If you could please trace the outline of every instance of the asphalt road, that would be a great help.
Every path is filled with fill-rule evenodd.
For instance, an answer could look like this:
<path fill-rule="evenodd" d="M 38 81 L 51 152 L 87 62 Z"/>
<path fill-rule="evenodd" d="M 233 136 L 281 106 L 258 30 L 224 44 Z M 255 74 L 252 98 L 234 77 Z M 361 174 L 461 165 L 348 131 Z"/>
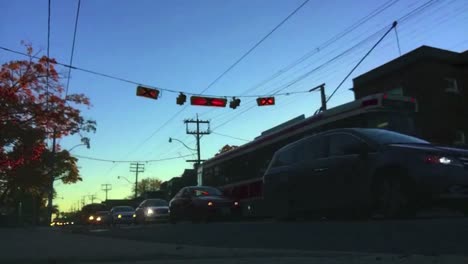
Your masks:
<path fill-rule="evenodd" d="M 195 224 L 190 223 L 166 224 L 88 230 L 84 232 L 91 235 L 155 242 L 207 246 L 243 248 L 288 249 L 338 251 L 374 253 L 411 254 L 436 255 L 445 254 L 468 255 L 468 218 L 441 218 L 439 219 L 423 219 L 380 221 L 370 221 L 350 222 L 328 221 L 290 222 L 285 223 L 273 222 L 226 222 Z"/>

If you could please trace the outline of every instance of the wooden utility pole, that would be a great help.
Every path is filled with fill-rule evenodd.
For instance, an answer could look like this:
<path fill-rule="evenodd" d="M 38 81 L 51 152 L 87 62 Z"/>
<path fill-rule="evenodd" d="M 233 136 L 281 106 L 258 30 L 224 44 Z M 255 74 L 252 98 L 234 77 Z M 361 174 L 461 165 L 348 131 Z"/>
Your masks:
<path fill-rule="evenodd" d="M 56 128 L 53 129 L 52 148 L 52 156 L 50 162 L 50 171 L 48 199 L 48 213 L 47 217 L 48 219 L 48 223 L 52 222 L 53 204 L 53 199 L 55 175 L 55 169 L 56 141 L 56 134 L 57 136 Z"/>
<path fill-rule="evenodd" d="M 89 199 L 91 200 L 91 204 L 93 204 L 95 199 L 96 199 L 96 195 L 92 194 L 93 195 L 88 195 Z"/>
<path fill-rule="evenodd" d="M 202 161 L 201 158 L 200 140 L 203 135 L 207 135 L 211 133 L 210 130 L 210 121 L 206 120 L 199 120 L 198 115 L 197 113 L 197 116 L 195 120 L 191 119 L 187 119 L 183 121 L 186 125 L 186 134 L 190 134 L 195 136 L 196 137 L 197 147 L 197 160 L 186 160 L 189 162 L 195 162 L 195 168 L 197 171 Z M 200 130 L 200 124 L 207 124 L 207 129 L 203 131 Z M 189 128 L 189 124 L 196 124 L 196 130 L 190 130 Z"/>
<path fill-rule="evenodd" d="M 135 174 L 135 200 L 138 196 L 138 174 L 144 172 L 144 165 L 143 163 L 135 162 L 130 164 L 130 172 L 134 172 Z"/>
<path fill-rule="evenodd" d="M 108 198 L 108 190 L 109 192 L 112 188 L 112 185 L 110 184 L 101 184 L 101 191 L 102 189 L 105 193 L 105 199 L 107 202 Z"/>

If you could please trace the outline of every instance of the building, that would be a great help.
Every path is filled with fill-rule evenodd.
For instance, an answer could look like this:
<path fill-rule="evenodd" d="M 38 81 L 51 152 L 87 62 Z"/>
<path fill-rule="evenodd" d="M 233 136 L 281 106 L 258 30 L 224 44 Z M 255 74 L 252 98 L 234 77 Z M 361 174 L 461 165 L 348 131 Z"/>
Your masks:
<path fill-rule="evenodd" d="M 449 145 L 467 146 L 468 128 L 468 51 L 460 53 L 426 46 L 422 46 L 398 58 L 357 77 L 353 81 L 353 89 L 356 100 L 368 95 L 382 92 L 414 97 L 418 102 L 419 111 L 415 119 L 418 131 L 420 137 L 435 143 Z"/>

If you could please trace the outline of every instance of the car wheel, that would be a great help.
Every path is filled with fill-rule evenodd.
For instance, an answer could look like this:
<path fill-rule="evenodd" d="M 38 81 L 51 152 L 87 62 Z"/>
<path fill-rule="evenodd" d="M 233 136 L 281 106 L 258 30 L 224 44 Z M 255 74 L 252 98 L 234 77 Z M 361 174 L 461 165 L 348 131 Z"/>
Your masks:
<path fill-rule="evenodd" d="M 379 181 L 375 189 L 375 209 L 373 215 L 374 218 L 393 218 L 405 216 L 409 213 L 409 198 L 407 194 L 405 186 L 402 180 L 395 178 L 386 177 Z"/>

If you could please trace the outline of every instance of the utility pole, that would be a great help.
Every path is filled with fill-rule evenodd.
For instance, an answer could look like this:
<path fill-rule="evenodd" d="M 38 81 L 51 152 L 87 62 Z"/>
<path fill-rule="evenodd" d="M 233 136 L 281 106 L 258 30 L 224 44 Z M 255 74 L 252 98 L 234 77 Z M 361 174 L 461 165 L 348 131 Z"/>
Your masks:
<path fill-rule="evenodd" d="M 87 197 L 85 194 L 83 197 L 82 195 L 81 203 L 82 207 L 84 207 L 86 203 L 86 197 Z"/>
<path fill-rule="evenodd" d="M 49 182 L 48 203 L 48 214 L 47 218 L 49 223 L 52 222 L 53 202 L 54 184 L 55 176 L 54 178 L 55 170 L 55 164 L 56 144 L 56 134 L 57 136 L 56 128 L 53 129 L 52 148 L 52 156 L 50 162 L 50 177 Z"/>
<path fill-rule="evenodd" d="M 138 196 L 138 174 L 144 172 L 144 165 L 143 163 L 135 162 L 130 164 L 130 172 L 134 172 L 135 174 L 135 200 Z"/>
<path fill-rule="evenodd" d="M 95 199 L 96 199 L 96 195 L 92 194 L 93 195 L 88 195 L 89 199 L 90 197 L 91 203 L 92 204 L 93 204 Z"/>
<path fill-rule="evenodd" d="M 197 120 L 189 119 L 183 120 L 186 125 L 186 134 L 190 134 L 195 136 L 196 137 L 197 147 L 197 160 L 186 160 L 189 162 L 195 162 L 195 168 L 197 171 L 202 161 L 201 159 L 200 140 L 203 135 L 207 135 L 210 134 L 210 121 L 204 120 L 199 120 L 198 115 L 198 113 L 196 119 Z M 207 130 L 201 131 L 200 130 L 200 124 L 207 124 Z M 196 130 L 190 130 L 189 128 L 189 124 L 196 124 Z"/>
<path fill-rule="evenodd" d="M 105 193 L 105 198 L 106 202 L 108 198 L 108 190 L 109 192 L 112 188 L 112 185 L 110 184 L 101 184 L 101 191 L 102 189 Z"/>

